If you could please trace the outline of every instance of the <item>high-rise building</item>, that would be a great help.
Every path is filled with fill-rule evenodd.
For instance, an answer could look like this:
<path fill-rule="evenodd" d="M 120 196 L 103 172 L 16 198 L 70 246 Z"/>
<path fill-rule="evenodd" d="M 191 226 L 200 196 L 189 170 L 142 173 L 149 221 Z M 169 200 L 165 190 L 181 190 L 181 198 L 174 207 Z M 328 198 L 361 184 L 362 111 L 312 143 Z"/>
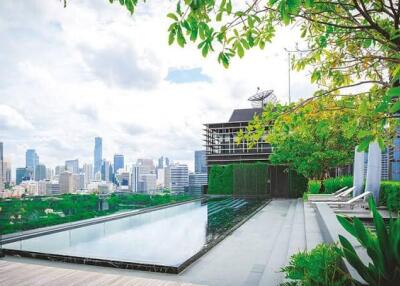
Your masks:
<path fill-rule="evenodd" d="M 137 162 L 137 164 L 140 168 L 140 173 L 143 174 L 155 174 L 155 168 L 154 163 L 152 159 L 138 159 Z"/>
<path fill-rule="evenodd" d="M 16 168 L 16 185 L 18 185 L 23 181 L 27 179 L 29 179 L 28 174 L 27 168 L 23 167 L 24 168 Z"/>
<path fill-rule="evenodd" d="M 35 168 L 39 163 L 39 157 L 35 150 L 36 149 L 28 149 L 26 152 L 26 167 L 30 178 L 34 178 L 34 174 Z"/>
<path fill-rule="evenodd" d="M 4 169 L 3 160 L 4 160 L 3 153 L 3 142 L 0 142 L 0 191 L 1 193 L 4 189 L 4 172 L 3 167 Z"/>
<path fill-rule="evenodd" d="M 36 164 L 34 175 L 35 173 L 35 181 L 40 181 L 46 179 L 46 166 L 43 164 L 38 164 L 37 166 Z"/>
<path fill-rule="evenodd" d="M 114 157 L 114 173 L 118 173 L 116 172 L 120 169 L 124 169 L 124 156 L 121 154 L 115 154 Z"/>
<path fill-rule="evenodd" d="M 189 179 L 188 166 L 184 164 L 175 164 L 170 166 L 169 165 L 170 173 L 169 171 L 170 179 L 170 187 L 172 191 L 184 191 L 185 187 L 189 187 Z"/>
<path fill-rule="evenodd" d="M 3 160 L 3 183 L 9 185 L 11 184 L 11 180 L 12 180 L 11 176 L 11 172 L 12 168 L 11 163 L 9 160 Z"/>
<path fill-rule="evenodd" d="M 100 137 L 95 137 L 94 157 L 94 174 L 98 173 L 96 172 L 101 172 L 102 160 L 102 138 Z"/>
<path fill-rule="evenodd" d="M 208 185 L 208 178 L 207 173 L 191 173 L 193 174 L 189 174 L 189 191 L 193 193 L 200 194 L 201 194 L 203 186 Z"/>
<path fill-rule="evenodd" d="M 85 164 L 83 165 L 83 169 L 85 185 L 89 184 L 92 180 L 93 182 L 93 165 L 89 163 L 90 164 Z"/>
<path fill-rule="evenodd" d="M 139 183 L 140 171 L 140 167 L 136 165 L 134 165 L 132 166 L 131 177 L 131 186 L 132 192 L 137 192 L 142 191 L 139 188 Z"/>
<path fill-rule="evenodd" d="M 165 160 L 165 165 L 166 167 L 170 166 L 170 161 L 168 157 L 166 157 Z"/>
<path fill-rule="evenodd" d="M 46 171 L 46 179 L 49 180 L 53 180 L 54 176 L 54 169 L 50 168 L 47 168 Z"/>
<path fill-rule="evenodd" d="M 148 193 L 156 190 L 156 183 L 157 177 L 156 179 L 156 174 L 144 174 L 140 175 L 140 181 L 143 182 L 143 190 L 141 191 Z"/>
<path fill-rule="evenodd" d="M 105 160 L 104 159 L 101 168 L 101 179 L 104 181 L 108 182 L 112 182 L 113 180 L 113 170 L 111 165 L 109 161 Z"/>
<path fill-rule="evenodd" d="M 164 168 L 164 158 L 162 155 L 158 160 L 158 162 L 157 169 L 161 169 Z"/>
<path fill-rule="evenodd" d="M 83 190 L 85 187 L 85 183 L 84 181 L 85 177 L 83 173 L 79 173 L 81 174 L 72 174 L 72 184 L 73 184 L 72 188 L 73 192 L 75 192 L 79 190 Z"/>
<path fill-rule="evenodd" d="M 65 169 L 68 171 L 72 172 L 74 174 L 78 174 L 79 172 L 79 160 L 77 159 L 73 160 L 69 160 L 65 161 Z"/>
<path fill-rule="evenodd" d="M 73 191 L 73 183 L 72 172 L 68 171 L 63 171 L 59 176 L 59 183 L 60 193 L 63 194 L 68 193 L 72 193 Z"/>
<path fill-rule="evenodd" d="M 161 189 L 165 187 L 165 169 L 163 168 L 158 168 L 157 171 L 157 188 Z"/>
<path fill-rule="evenodd" d="M 207 173 L 206 155 L 206 151 L 205 150 L 201 150 L 199 151 L 195 151 L 195 173 Z"/>
<path fill-rule="evenodd" d="M 63 166 L 56 166 L 55 169 L 55 176 L 59 176 L 60 174 L 66 170 L 65 165 Z"/>

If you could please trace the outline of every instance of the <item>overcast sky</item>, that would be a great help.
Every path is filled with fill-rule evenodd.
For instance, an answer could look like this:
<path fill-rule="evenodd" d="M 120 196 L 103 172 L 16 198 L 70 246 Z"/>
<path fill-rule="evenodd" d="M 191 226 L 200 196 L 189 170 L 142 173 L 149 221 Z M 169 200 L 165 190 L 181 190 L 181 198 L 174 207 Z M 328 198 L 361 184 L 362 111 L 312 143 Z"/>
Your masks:
<path fill-rule="evenodd" d="M 118 4 L 111 5 L 108 0 L 71 0 L 65 10 L 59 0 L 10 0 L 0 2 L 0 141 L 4 141 L 5 157 L 11 160 L 14 169 L 25 165 L 25 152 L 28 147 L 36 149 L 42 163 L 52 167 L 63 164 L 65 160 L 79 158 L 81 163 L 93 161 L 94 136 L 103 136 L 103 153 L 105 158 L 111 160 L 114 153 L 123 153 L 128 163 L 140 158 L 157 158 L 162 155 L 169 157 L 173 160 L 188 163 L 192 167 L 193 151 L 202 148 L 202 124 L 210 122 L 222 122 L 228 120 L 233 108 L 250 108 L 247 98 L 255 93 L 257 87 L 274 90 L 280 101 L 287 101 L 288 92 L 287 55 L 283 48 L 293 49 L 298 38 L 295 30 L 287 28 L 281 30 L 272 44 L 267 45 L 264 51 L 255 50 L 247 53 L 243 60 L 234 60 L 228 70 L 219 65 L 214 54 L 205 59 L 194 46 L 183 49 L 167 44 L 167 29 L 169 21 L 165 16 L 172 6 L 170 1 L 152 0 L 138 6 L 136 15 L 132 16 Z M 310 97 L 312 90 L 307 72 L 300 73 L 292 72 L 292 97 L 296 99 Z"/>

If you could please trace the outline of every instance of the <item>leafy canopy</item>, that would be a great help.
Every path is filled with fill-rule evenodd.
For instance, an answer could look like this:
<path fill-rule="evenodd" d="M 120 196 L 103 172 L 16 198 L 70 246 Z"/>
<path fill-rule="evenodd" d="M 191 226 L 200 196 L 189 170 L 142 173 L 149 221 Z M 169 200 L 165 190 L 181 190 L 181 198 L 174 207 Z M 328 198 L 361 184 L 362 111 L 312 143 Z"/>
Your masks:
<path fill-rule="evenodd" d="M 386 135 L 380 140 L 381 145 L 386 144 L 384 140 L 388 141 L 393 131 L 378 120 L 375 122 L 369 118 L 371 106 L 365 106 L 365 101 L 345 98 L 340 100 L 323 97 L 299 108 L 298 105 L 276 105 L 270 104 L 266 106 L 261 116 L 256 116 L 246 129 L 238 134 L 237 141 L 247 141 L 250 147 L 260 140 L 264 140 L 272 145 L 273 151 L 270 157 L 271 163 L 286 165 L 309 178 L 320 179 L 327 177 L 328 171 L 332 168 L 349 164 L 352 160 L 355 146 L 360 144 L 361 139 L 378 133 Z M 360 109 L 365 109 L 363 114 Z"/>

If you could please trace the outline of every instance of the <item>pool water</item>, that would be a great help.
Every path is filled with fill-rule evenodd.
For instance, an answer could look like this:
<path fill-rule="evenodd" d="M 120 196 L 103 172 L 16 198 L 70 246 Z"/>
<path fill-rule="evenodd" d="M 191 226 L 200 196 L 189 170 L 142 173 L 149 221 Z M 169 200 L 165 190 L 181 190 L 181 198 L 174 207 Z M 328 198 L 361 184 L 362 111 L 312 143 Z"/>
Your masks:
<path fill-rule="evenodd" d="M 17 241 L 3 245 L 4 249 L 48 254 L 134 263 L 178 267 L 209 244 L 219 238 L 253 212 L 265 202 L 261 201 L 227 198 L 211 199 L 205 202 L 197 201 L 118 219 L 54 233 Z"/>

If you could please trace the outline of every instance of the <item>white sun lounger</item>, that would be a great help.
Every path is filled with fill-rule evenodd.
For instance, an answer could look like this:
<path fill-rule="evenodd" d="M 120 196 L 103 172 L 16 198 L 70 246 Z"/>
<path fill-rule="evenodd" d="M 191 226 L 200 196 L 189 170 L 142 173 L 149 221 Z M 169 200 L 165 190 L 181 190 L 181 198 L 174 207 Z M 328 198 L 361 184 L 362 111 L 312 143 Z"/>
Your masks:
<path fill-rule="evenodd" d="M 308 195 L 308 200 L 311 201 L 341 201 L 347 196 L 352 194 L 355 188 L 356 187 L 351 187 L 351 188 L 344 190 L 340 190 L 336 192 L 333 194 L 328 194 L 312 195 Z"/>
<path fill-rule="evenodd" d="M 329 194 L 309 194 L 309 196 L 316 197 L 322 197 L 320 198 L 327 197 L 333 197 L 339 195 L 347 189 L 348 189 L 347 185 L 346 187 L 344 187 L 340 189 L 333 193 Z"/>
<path fill-rule="evenodd" d="M 349 206 L 352 208 L 354 207 L 355 203 L 370 196 L 371 194 L 371 192 L 365 192 L 357 196 L 346 201 L 335 201 L 317 202 L 313 202 L 316 204 L 324 203 L 325 204 L 337 206 L 339 207 L 344 206 Z"/>

